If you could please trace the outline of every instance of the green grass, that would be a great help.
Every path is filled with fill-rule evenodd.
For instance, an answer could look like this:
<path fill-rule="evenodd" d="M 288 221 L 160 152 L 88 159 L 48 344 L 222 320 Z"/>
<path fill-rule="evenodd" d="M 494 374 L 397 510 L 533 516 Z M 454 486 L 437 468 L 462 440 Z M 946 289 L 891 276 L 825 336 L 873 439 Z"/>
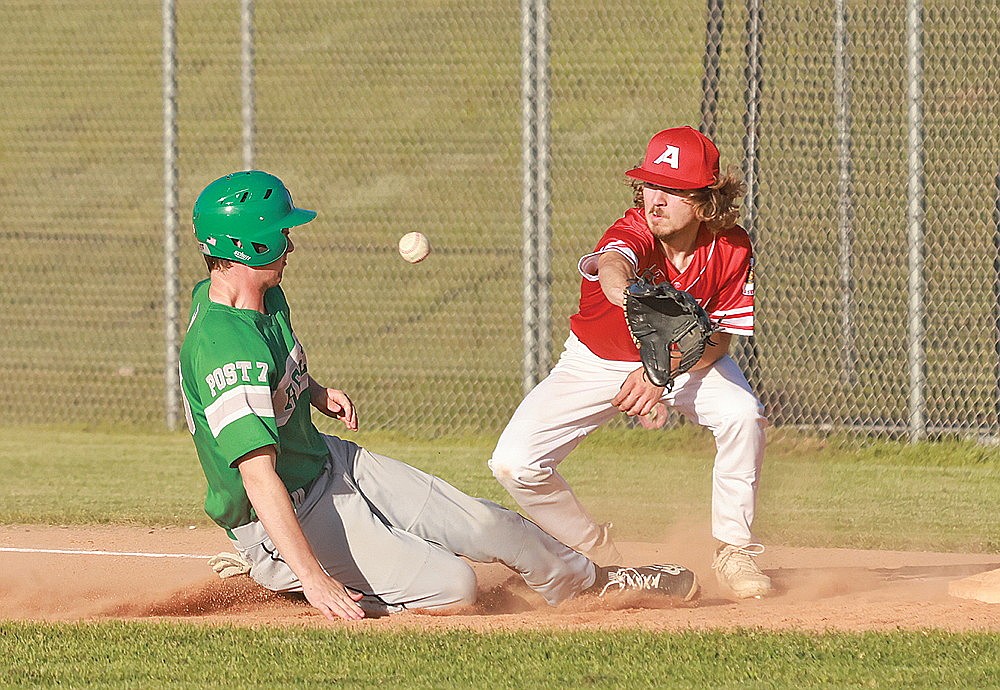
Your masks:
<path fill-rule="evenodd" d="M 87 625 L 0 624 L 0 680 L 4 686 L 119 688 L 154 687 L 397 687 L 420 688 L 465 687 L 533 688 L 538 687 L 984 687 L 998 684 L 995 661 L 1000 653 L 1000 637 L 995 635 L 918 632 L 855 635 L 742 632 L 630 633 L 476 633 L 461 631 L 430 633 L 286 629 L 276 630 L 114 622 Z"/>
<path fill-rule="evenodd" d="M 1000 492 L 1000 449 L 959 442 L 916 445 L 882 443 L 859 447 L 850 442 L 822 441 L 786 432 L 772 434 L 761 485 L 756 532 L 765 542 L 808 546 L 989 552 L 1000 549 L 1000 525 L 988 509 Z M 209 525 L 201 507 L 205 483 L 187 433 L 5 428 L 0 441 L 0 523 Z M 676 525 L 709 524 L 710 476 L 714 447 L 710 436 L 697 427 L 685 426 L 667 433 L 633 429 L 601 429 L 584 442 L 559 468 L 596 518 L 615 522 L 622 539 L 657 542 Z M 441 476 L 468 493 L 515 507 L 485 467 L 496 438 L 487 435 L 415 440 L 399 434 L 372 432 L 350 436 L 371 450 L 397 458 Z"/>
<path fill-rule="evenodd" d="M 550 633 L 388 632 L 362 626 L 315 629 L 212 627 L 203 625 L 124 622 L 45 624 L 0 622 L 0 687 L 307 687 L 324 685 L 422 687 L 982 687 L 1000 684 L 994 668 L 1000 645 L 998 634 L 925 632 L 800 634 L 749 629 L 724 632 L 554 632 Z M 1000 527 L 989 509 L 1000 491 L 1000 450 L 967 443 L 857 445 L 854 441 L 823 440 L 784 432 L 772 434 L 758 510 L 758 536 L 770 544 L 995 552 L 1000 546 Z M 0 435 L 0 523 L 67 524 L 90 523 L 161 525 L 208 524 L 200 507 L 203 482 L 188 435 L 118 430 L 5 427 Z M 621 428 L 600 430 L 580 446 L 561 468 L 596 516 L 617 521 L 624 539 L 655 541 L 679 521 L 701 520 L 707 525 L 712 441 L 701 429 L 685 426 L 667 433 Z M 494 440 L 490 435 L 413 440 L 403 435 L 377 432 L 356 435 L 365 446 L 432 471 L 468 492 L 511 504 L 484 466 Z"/>

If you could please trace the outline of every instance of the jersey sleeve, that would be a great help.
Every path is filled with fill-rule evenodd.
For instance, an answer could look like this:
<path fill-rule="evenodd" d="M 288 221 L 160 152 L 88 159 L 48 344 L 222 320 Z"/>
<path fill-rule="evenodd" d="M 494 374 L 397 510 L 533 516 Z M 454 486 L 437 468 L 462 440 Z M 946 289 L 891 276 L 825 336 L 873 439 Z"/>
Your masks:
<path fill-rule="evenodd" d="M 585 255 L 579 260 L 578 269 L 584 279 L 593 282 L 598 280 L 598 262 L 601 255 L 606 252 L 613 251 L 622 255 L 630 262 L 634 270 L 638 270 L 653 249 L 651 234 L 636 227 L 636 219 L 637 213 L 631 209 L 624 217 L 612 225 L 604 234 L 592 252 Z M 646 222 L 640 219 L 643 226 Z"/>
<path fill-rule="evenodd" d="M 210 331 L 213 337 L 206 337 L 192 359 L 183 385 L 200 404 L 193 406 L 201 411 L 202 419 L 195 420 L 202 442 L 215 447 L 213 455 L 230 465 L 246 453 L 268 445 L 278 445 L 278 433 L 272 399 L 271 379 L 275 371 L 273 357 L 259 334 L 248 324 L 236 320 L 220 321 Z"/>
<path fill-rule="evenodd" d="M 748 237 L 737 237 L 735 242 L 727 246 L 726 276 L 722 282 L 716 298 L 711 306 L 709 317 L 719 325 L 721 331 L 735 335 L 752 336 L 754 331 L 754 260 Z"/>

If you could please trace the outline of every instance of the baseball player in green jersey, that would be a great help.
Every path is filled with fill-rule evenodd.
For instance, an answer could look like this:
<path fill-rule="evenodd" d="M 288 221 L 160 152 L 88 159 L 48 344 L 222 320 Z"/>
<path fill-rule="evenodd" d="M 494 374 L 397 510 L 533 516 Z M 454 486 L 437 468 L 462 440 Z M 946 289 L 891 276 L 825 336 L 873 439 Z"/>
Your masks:
<path fill-rule="evenodd" d="M 207 482 L 206 512 L 225 530 L 260 585 L 277 592 L 299 591 L 327 618 L 361 619 L 367 611 L 389 612 L 412 608 L 445 609 L 475 602 L 476 574 L 460 556 L 479 562 L 503 562 L 552 605 L 580 594 L 642 589 L 690 601 L 700 593 L 694 573 L 678 565 L 598 567 L 518 514 L 494 503 L 466 495 L 437 477 L 339 438 L 321 434 L 312 423 L 310 406 L 357 431 L 359 416 L 350 398 L 341 390 L 324 387 L 310 376 L 305 351 L 292 330 L 289 308 L 279 283 L 294 246 L 288 231 L 315 218 L 316 212 L 296 208 L 282 180 L 262 171 L 247 171 L 230 174 L 210 183 L 196 199 L 193 216 L 194 230 L 211 276 L 194 288 L 189 325 L 180 354 L 180 373 L 186 417 Z"/>

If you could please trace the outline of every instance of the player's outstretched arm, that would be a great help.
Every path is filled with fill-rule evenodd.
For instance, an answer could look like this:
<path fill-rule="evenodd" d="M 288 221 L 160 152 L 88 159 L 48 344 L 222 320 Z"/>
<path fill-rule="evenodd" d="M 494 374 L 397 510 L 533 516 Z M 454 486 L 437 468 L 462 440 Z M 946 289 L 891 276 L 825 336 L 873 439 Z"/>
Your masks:
<path fill-rule="evenodd" d="M 598 260 L 598 277 L 602 290 L 609 302 L 621 308 L 624 303 L 624 291 L 630 280 L 635 277 L 635 269 L 629 260 L 617 251 L 603 251 Z"/>
<path fill-rule="evenodd" d="M 237 463 L 248 497 L 273 544 L 302 584 L 308 602 L 328 619 L 361 620 L 365 614 L 357 603 L 362 597 L 361 593 L 348 591 L 341 583 L 327 574 L 316 558 L 300 526 L 286 488 L 275 471 L 276 456 L 274 446 L 266 446 L 241 457 Z"/>
<path fill-rule="evenodd" d="M 355 431 L 359 430 L 357 411 L 351 399 L 341 390 L 324 387 L 309 376 L 309 392 L 311 405 L 327 416 L 341 420 L 349 430 Z"/>

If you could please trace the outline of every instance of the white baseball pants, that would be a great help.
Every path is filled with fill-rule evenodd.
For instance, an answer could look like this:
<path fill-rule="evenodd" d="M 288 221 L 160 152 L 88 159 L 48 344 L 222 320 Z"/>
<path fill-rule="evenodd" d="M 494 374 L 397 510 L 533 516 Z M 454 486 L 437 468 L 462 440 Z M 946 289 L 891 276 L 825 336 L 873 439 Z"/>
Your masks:
<path fill-rule="evenodd" d="M 601 528 L 587 512 L 557 469 L 566 456 L 592 431 L 620 412 L 611 403 L 628 374 L 642 364 L 635 362 L 613 361 L 598 358 L 571 333 L 557 366 L 522 401 L 501 436 L 489 464 L 494 475 L 533 521 L 558 540 L 588 554 L 601 540 Z M 760 404 L 739 367 L 726 355 L 709 368 L 678 376 L 673 389 L 662 401 L 714 433 L 717 449 L 713 472 L 712 509 L 712 534 L 719 541 L 740 546 L 750 543 L 758 483 L 762 464 L 767 422 Z"/>
<path fill-rule="evenodd" d="M 325 436 L 331 457 L 327 467 L 307 490 L 291 497 L 303 531 L 325 571 L 352 590 L 360 591 L 396 610 L 403 608 L 444 608 L 472 604 L 476 597 L 476 575 L 460 555 L 479 562 L 501 562 L 520 574 L 528 585 L 554 605 L 577 594 L 595 582 L 595 566 L 589 559 L 559 542 L 519 514 L 490 501 L 469 496 L 439 478 L 336 437 Z M 281 592 L 301 591 L 301 583 L 279 554 L 259 521 L 232 530 L 238 550 L 251 565 L 250 577 L 269 590 Z"/>

